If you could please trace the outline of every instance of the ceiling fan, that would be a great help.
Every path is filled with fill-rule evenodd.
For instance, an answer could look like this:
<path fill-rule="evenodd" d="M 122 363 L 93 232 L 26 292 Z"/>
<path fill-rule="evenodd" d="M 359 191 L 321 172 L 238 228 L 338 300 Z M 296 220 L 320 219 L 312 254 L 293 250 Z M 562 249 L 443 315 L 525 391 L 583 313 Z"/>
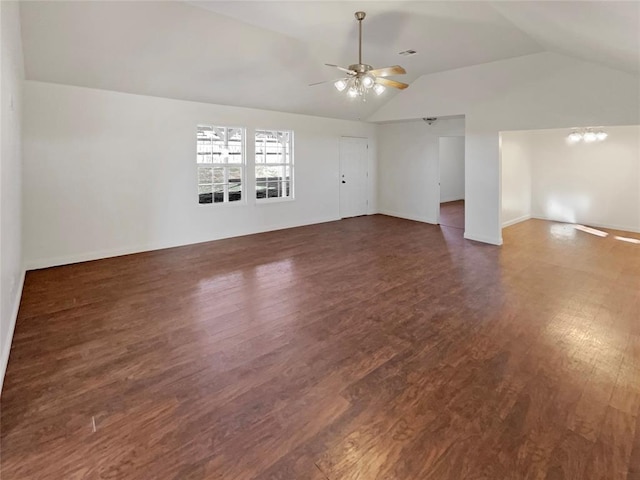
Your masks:
<path fill-rule="evenodd" d="M 402 89 L 408 88 L 408 84 L 385 78 L 389 76 L 405 74 L 406 72 L 404 68 L 398 65 L 375 69 L 370 65 L 362 63 L 362 22 L 366 15 L 365 12 L 359 11 L 354 13 L 359 25 L 359 44 L 358 63 L 350 65 L 346 68 L 333 64 L 324 64 L 346 73 L 345 77 L 333 80 L 318 82 L 309 85 L 312 86 L 332 82 L 337 90 L 341 92 L 346 90 L 348 96 L 352 98 L 361 97 L 364 101 L 368 91 L 372 90 L 378 95 L 382 94 L 387 87 Z"/>

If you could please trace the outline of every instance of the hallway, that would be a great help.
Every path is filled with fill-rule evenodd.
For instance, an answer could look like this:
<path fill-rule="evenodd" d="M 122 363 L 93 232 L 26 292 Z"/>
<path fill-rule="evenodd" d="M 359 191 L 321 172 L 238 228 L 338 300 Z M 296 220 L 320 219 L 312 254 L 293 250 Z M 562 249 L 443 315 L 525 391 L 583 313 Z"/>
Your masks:
<path fill-rule="evenodd" d="M 464 200 L 459 200 L 455 201 L 440 203 L 440 225 L 449 227 L 458 228 L 464 230 L 465 219 L 464 216 Z"/>

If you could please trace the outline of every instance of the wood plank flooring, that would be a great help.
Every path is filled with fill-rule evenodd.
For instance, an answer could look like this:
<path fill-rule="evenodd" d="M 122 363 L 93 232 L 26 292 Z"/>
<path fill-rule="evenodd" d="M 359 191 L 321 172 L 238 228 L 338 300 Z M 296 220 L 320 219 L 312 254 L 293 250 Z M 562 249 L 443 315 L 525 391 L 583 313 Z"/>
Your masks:
<path fill-rule="evenodd" d="M 614 231 L 604 238 L 561 224 L 532 220 L 505 229 L 503 248 L 463 240 L 456 230 L 378 215 L 37 271 L 28 273 L 1 403 L 1 479 L 450 480 L 471 479 L 640 480 L 640 245 L 614 238 L 637 236 Z"/>
<path fill-rule="evenodd" d="M 459 200 L 455 201 L 440 203 L 440 225 L 462 229 L 465 227 L 464 204 L 464 200 Z"/>

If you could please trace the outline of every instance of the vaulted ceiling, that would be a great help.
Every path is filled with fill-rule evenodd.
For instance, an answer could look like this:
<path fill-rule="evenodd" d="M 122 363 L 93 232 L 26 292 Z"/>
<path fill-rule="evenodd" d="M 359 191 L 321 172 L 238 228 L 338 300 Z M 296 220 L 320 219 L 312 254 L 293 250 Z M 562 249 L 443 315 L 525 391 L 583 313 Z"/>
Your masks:
<path fill-rule="evenodd" d="M 322 65 L 329 62 L 346 66 L 357 61 L 357 24 L 352 14 L 359 9 L 368 12 L 364 24 L 363 61 L 376 67 L 402 64 L 409 74 L 396 79 L 409 82 L 424 74 L 545 51 L 553 51 L 637 73 L 640 69 L 640 2 L 540 2 L 425 1 L 421 2 L 237 1 L 141 2 L 113 1 L 70 2 L 21 2 L 22 31 L 27 79 L 163 97 L 350 119 L 366 118 L 392 97 L 403 93 L 387 90 L 382 96 L 363 103 L 338 95 L 330 83 L 309 88 L 308 83 L 337 78 L 336 71 Z M 415 56 L 405 57 L 397 55 L 408 48 L 418 52 Z"/>

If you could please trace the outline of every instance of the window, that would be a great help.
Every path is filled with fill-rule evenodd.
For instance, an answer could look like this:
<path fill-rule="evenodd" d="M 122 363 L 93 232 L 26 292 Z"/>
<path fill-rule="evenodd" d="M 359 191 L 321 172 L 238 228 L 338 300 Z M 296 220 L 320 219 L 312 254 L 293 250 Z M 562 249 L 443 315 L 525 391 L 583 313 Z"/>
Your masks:
<path fill-rule="evenodd" d="M 291 199 L 294 191 L 293 184 L 293 132 L 289 131 L 255 130 L 255 159 L 256 199 L 286 198 Z"/>
<path fill-rule="evenodd" d="M 242 128 L 222 127 L 198 125 L 197 130 L 197 167 L 198 189 L 198 203 L 205 204 L 235 202 L 243 201 L 244 155 L 244 132 Z"/>

